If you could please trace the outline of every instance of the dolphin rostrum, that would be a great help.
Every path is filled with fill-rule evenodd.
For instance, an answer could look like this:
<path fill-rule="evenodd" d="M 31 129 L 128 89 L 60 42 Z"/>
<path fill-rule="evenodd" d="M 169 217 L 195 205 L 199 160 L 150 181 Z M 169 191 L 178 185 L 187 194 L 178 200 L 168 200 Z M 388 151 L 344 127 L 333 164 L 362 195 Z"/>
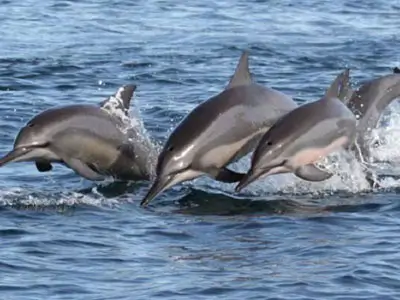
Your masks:
<path fill-rule="evenodd" d="M 397 67 L 393 69 L 394 74 L 385 75 L 366 82 L 359 87 L 356 91 L 354 91 L 347 105 L 357 118 L 357 135 L 355 143 L 352 148 L 360 160 L 363 160 L 370 157 L 370 131 L 376 127 L 381 116 L 384 111 L 391 103 L 394 100 L 400 96 L 400 71 Z"/>
<path fill-rule="evenodd" d="M 156 178 L 148 192 L 141 202 L 142 206 L 147 204 L 160 193 L 170 187 L 182 182 L 206 175 L 219 181 L 231 183 L 239 181 L 244 175 L 233 171 L 227 168 L 228 165 L 243 157 L 253 149 L 264 132 L 270 128 L 279 117 L 297 107 L 293 99 L 280 92 L 273 89 L 264 87 L 254 82 L 251 77 L 248 64 L 248 52 L 243 51 L 235 72 L 226 88 L 220 93 L 197 106 L 186 117 L 174 130 L 166 142 L 158 158 L 156 170 Z"/>
<path fill-rule="evenodd" d="M 234 189 L 238 192 L 251 183 L 262 176 L 268 176 L 274 174 L 293 172 L 298 177 L 308 181 L 324 181 L 334 175 L 321 169 L 314 164 L 321 158 L 342 147 L 346 148 L 354 141 L 356 129 L 356 118 L 343 102 L 343 95 L 348 95 L 349 70 L 347 69 L 338 75 L 325 94 L 320 100 L 302 105 L 280 118 L 263 136 L 252 155 L 251 166 L 248 172 Z"/>
<path fill-rule="evenodd" d="M 136 85 L 126 85 L 118 89 L 116 94 L 103 102 L 99 106 L 93 105 L 71 105 L 49 109 L 40 113 L 30 120 L 20 131 L 15 140 L 13 150 L 0 159 L 0 166 L 13 162 L 35 162 L 37 170 L 41 172 L 46 172 L 52 170 L 52 163 L 61 163 L 75 171 L 79 175 L 89 180 L 95 181 L 102 180 L 109 176 L 123 180 L 149 180 L 150 176 L 147 164 L 147 156 L 149 152 L 142 143 L 129 139 L 129 134 L 122 132 L 124 126 L 122 118 L 116 116 L 111 113 L 110 98 L 117 99 L 123 114 L 127 115 L 132 96 L 136 88 Z"/>

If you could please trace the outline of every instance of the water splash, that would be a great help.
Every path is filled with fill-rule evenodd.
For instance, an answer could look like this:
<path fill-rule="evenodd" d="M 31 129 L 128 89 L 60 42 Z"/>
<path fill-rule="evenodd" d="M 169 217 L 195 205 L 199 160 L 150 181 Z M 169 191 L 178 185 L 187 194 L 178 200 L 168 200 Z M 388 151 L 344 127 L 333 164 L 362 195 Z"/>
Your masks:
<path fill-rule="evenodd" d="M 123 88 L 122 86 L 115 95 L 111 96 L 103 103 L 102 108 L 110 114 L 119 120 L 122 124 L 121 131 L 126 134 L 129 140 L 133 145 L 138 143 L 144 146 L 146 153 L 148 153 L 147 160 L 147 164 L 151 175 L 154 176 L 155 172 L 155 165 L 158 155 L 159 151 L 159 147 L 151 140 L 150 136 L 146 130 L 140 115 L 139 109 L 135 106 L 132 107 L 132 111 L 125 109 L 121 95 Z"/>
<path fill-rule="evenodd" d="M 118 199 L 109 198 L 105 198 L 98 194 L 94 193 L 90 195 L 72 191 L 66 191 L 53 193 L 41 192 L 34 190 L 29 191 L 27 188 L 13 188 L 2 192 L 1 191 L 0 200 L 0 206 L 6 206 L 18 208 L 33 208 L 38 209 L 46 207 L 73 207 L 77 205 L 82 204 L 98 207 L 102 207 L 107 206 L 111 207 L 119 204 Z"/>
<path fill-rule="evenodd" d="M 371 147 L 372 156 L 376 162 L 390 162 L 394 165 L 400 162 L 400 150 L 398 141 L 400 137 L 400 103 L 394 101 L 387 109 L 381 121 L 382 125 L 371 131 L 372 136 L 376 142 L 378 146 L 376 147 Z"/>

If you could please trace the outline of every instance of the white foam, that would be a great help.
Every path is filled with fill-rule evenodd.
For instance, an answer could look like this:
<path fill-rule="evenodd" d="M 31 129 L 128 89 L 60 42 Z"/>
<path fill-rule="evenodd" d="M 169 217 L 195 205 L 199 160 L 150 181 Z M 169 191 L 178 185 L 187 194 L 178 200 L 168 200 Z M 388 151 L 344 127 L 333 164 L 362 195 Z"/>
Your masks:
<path fill-rule="evenodd" d="M 154 143 L 151 139 L 150 136 L 146 130 L 144 125 L 138 108 L 136 105 L 133 105 L 131 111 L 124 108 L 123 101 L 120 96 L 122 92 L 123 87 L 121 87 L 114 96 L 109 97 L 106 103 L 103 104 L 102 108 L 112 115 L 120 120 L 124 127 L 119 129 L 123 132 L 129 136 L 129 140 L 134 144 L 139 143 L 146 148 L 149 154 L 147 163 L 150 169 L 150 173 L 154 176 L 155 170 L 155 165 L 159 151 L 159 146 Z M 135 94 L 135 104 L 138 102 L 137 96 Z"/>
<path fill-rule="evenodd" d="M 23 206 L 41 208 L 39 207 L 60 206 L 73 206 L 79 204 L 83 204 L 100 207 L 101 206 L 114 206 L 119 204 L 118 200 L 114 198 L 104 198 L 103 196 L 94 194 L 87 195 L 82 193 L 70 191 L 68 192 L 61 192 L 53 193 L 39 192 L 35 189 L 30 190 L 26 188 L 14 188 L 7 190 L 0 191 L 0 206 L 4 206 L 19 207 Z"/>
<path fill-rule="evenodd" d="M 400 149 L 399 145 L 400 135 L 400 103 L 394 101 L 387 109 L 382 119 L 382 125 L 372 131 L 373 136 L 379 144 L 379 146 L 371 149 L 372 151 L 373 158 L 378 161 L 387 161 L 391 162 L 395 164 L 400 162 Z"/>

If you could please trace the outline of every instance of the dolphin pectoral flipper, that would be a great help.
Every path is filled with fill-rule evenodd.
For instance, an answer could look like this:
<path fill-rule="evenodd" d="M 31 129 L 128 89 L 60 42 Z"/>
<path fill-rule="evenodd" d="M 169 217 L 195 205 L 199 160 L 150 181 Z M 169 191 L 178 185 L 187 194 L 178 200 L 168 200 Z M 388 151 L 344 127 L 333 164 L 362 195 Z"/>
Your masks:
<path fill-rule="evenodd" d="M 322 170 L 314 165 L 315 164 L 310 164 L 299 167 L 293 172 L 296 176 L 304 180 L 317 182 L 326 180 L 333 176 L 333 174 Z"/>
<path fill-rule="evenodd" d="M 36 167 L 39 172 L 47 172 L 52 170 L 52 166 L 49 162 L 41 161 L 36 161 L 35 163 Z"/>
<path fill-rule="evenodd" d="M 79 159 L 71 158 L 65 158 L 63 159 L 65 163 L 65 164 L 76 172 L 76 173 L 85 178 L 92 181 L 99 181 L 104 180 L 104 176 L 95 172 L 87 165 L 80 160 Z"/>
<path fill-rule="evenodd" d="M 236 172 L 225 167 L 220 169 L 215 169 L 215 171 L 211 173 L 215 180 L 227 183 L 233 183 L 241 181 L 245 174 Z"/>

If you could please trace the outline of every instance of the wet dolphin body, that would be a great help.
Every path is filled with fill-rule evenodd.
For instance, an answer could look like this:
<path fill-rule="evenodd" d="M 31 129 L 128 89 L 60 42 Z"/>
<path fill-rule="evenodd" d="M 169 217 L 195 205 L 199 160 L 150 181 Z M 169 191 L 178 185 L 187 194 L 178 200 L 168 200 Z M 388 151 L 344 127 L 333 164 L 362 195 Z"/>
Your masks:
<path fill-rule="evenodd" d="M 275 90 L 264 87 L 252 81 L 248 66 L 248 54 L 245 50 L 242 54 L 233 76 L 224 91 L 202 103 L 189 113 L 186 117 L 174 130 L 166 142 L 159 156 L 156 171 L 156 178 L 147 194 L 142 200 L 141 205 L 146 205 L 160 193 L 170 187 L 182 182 L 206 175 L 219 181 L 231 183 L 239 181 L 244 175 L 230 170 L 226 167 L 244 156 L 253 149 L 262 135 L 279 117 L 297 107 L 293 99 Z"/>
<path fill-rule="evenodd" d="M 393 69 L 394 74 L 387 75 L 368 81 L 361 85 L 358 89 L 354 91 L 347 105 L 357 117 L 357 135 L 355 143 L 352 148 L 359 160 L 364 160 L 370 158 L 370 148 L 371 144 L 369 132 L 376 127 L 381 116 L 384 111 L 396 98 L 400 97 L 400 71 L 397 67 Z"/>
<path fill-rule="evenodd" d="M 122 119 L 113 115 L 110 110 L 110 98 L 98 105 L 71 105 L 49 109 L 35 116 L 21 129 L 15 140 L 13 150 L 0 159 L 0 166 L 13 162 L 25 162 L 34 161 L 39 172 L 46 172 L 52 170 L 52 163 L 61 163 L 75 171 L 79 175 L 89 180 L 95 181 L 102 180 L 109 176 L 123 180 L 150 180 L 147 164 L 147 157 L 148 153 L 141 143 L 136 143 L 129 138 L 132 133 L 127 134 L 122 131 L 124 125 Z M 117 100 L 124 114 L 128 116 L 127 110 L 136 87 L 135 85 L 127 85 L 120 88 L 113 98 Z"/>
<path fill-rule="evenodd" d="M 250 168 L 235 189 L 238 192 L 251 183 L 262 176 L 268 176 L 274 174 L 293 172 L 298 177 L 308 181 L 323 181 L 330 178 L 332 174 L 317 167 L 314 163 L 332 152 L 341 148 L 346 148 L 353 142 L 356 132 L 356 118 L 343 102 L 343 96 L 348 94 L 349 69 L 338 75 L 325 94 L 320 100 L 302 105 L 280 118 L 263 136 L 253 153 Z"/>

